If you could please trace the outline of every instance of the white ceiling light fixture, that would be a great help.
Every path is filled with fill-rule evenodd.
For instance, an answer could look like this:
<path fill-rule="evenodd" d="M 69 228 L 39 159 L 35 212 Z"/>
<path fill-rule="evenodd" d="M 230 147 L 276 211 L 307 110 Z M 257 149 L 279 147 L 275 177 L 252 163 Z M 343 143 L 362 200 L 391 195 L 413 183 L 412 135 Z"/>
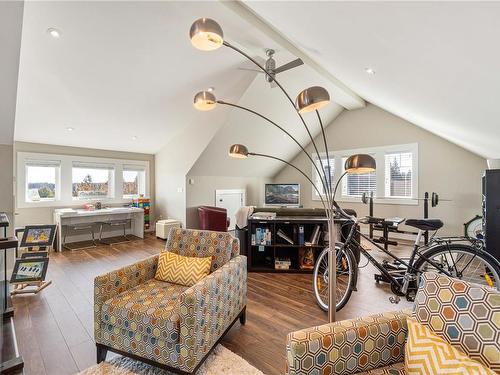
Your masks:
<path fill-rule="evenodd" d="M 66 130 L 69 132 L 73 132 L 75 129 L 72 127 L 66 127 Z"/>
<path fill-rule="evenodd" d="M 366 69 L 365 67 L 365 72 L 370 75 L 375 75 L 376 72 L 375 71 L 373 68 L 367 67 Z"/>
<path fill-rule="evenodd" d="M 134 141 L 137 140 L 137 136 L 133 136 L 130 138 Z"/>
<path fill-rule="evenodd" d="M 60 38 L 61 34 L 61 33 L 58 29 L 54 28 L 49 28 L 48 27 L 47 32 L 51 37 L 58 39 L 56 38 Z"/>
<path fill-rule="evenodd" d="M 216 89 L 214 87 L 210 87 L 206 90 L 209 92 L 212 92 Z"/>

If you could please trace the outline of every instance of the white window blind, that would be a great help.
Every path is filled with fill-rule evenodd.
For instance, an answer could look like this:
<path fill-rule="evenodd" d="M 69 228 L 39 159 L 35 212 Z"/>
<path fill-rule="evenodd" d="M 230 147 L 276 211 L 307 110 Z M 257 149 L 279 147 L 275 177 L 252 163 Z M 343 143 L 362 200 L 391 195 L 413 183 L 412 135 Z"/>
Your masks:
<path fill-rule="evenodd" d="M 412 182 L 413 174 L 412 176 L 413 164 L 413 152 L 400 152 L 398 153 L 389 153 L 385 155 L 385 197 L 407 198 L 412 197 Z"/>
<path fill-rule="evenodd" d="M 321 163 L 322 164 L 326 175 L 330 177 L 330 181 L 333 181 L 334 171 L 335 158 L 330 157 L 330 168 L 328 165 L 328 160 L 326 156 L 322 156 L 320 162 L 320 158 L 316 155 L 314 158 L 317 168 L 320 172 L 322 169 Z M 323 196 L 325 193 L 324 188 L 321 179 L 322 176 L 319 175 L 316 169 L 313 166 L 313 173 L 315 177 L 313 181 L 314 181 L 316 186 Z M 317 192 L 314 194 L 317 195 Z"/>
<path fill-rule="evenodd" d="M 342 182 L 342 195 L 348 197 L 360 197 L 364 193 L 368 193 L 373 192 L 376 196 L 376 171 L 367 173 L 359 174 L 347 174 Z M 343 158 L 342 160 L 343 166 L 347 158 Z M 374 157 L 376 155 L 371 155 Z"/>

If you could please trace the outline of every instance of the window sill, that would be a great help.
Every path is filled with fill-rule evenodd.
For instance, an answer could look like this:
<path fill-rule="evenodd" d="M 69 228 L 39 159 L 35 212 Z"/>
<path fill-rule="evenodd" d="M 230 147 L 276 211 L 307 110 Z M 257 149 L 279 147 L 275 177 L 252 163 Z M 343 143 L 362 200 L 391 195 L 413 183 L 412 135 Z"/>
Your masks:
<path fill-rule="evenodd" d="M 395 198 L 374 198 L 374 204 L 393 205 L 404 205 L 415 206 L 419 204 L 419 200 L 415 199 Z M 337 202 L 348 203 L 358 203 L 362 204 L 361 197 L 341 197 L 336 199 Z M 316 196 L 311 200 L 318 202 L 322 201 Z"/>
<path fill-rule="evenodd" d="M 121 199 L 107 198 L 105 199 L 73 199 L 70 201 L 55 200 L 49 201 L 27 202 L 21 202 L 16 208 L 22 209 L 39 208 L 77 208 L 82 207 L 86 203 L 93 203 L 98 201 L 105 205 L 118 205 L 129 204 L 131 203 L 130 199 Z"/>

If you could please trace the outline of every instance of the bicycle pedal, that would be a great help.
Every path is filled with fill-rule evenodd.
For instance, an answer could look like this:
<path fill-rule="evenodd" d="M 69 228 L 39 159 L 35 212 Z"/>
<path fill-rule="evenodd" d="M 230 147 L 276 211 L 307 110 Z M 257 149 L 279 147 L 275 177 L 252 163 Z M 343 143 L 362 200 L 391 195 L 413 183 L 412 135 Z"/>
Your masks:
<path fill-rule="evenodd" d="M 399 304 L 399 303 L 401 299 L 399 296 L 391 297 L 393 296 L 389 297 L 389 301 L 393 304 Z"/>

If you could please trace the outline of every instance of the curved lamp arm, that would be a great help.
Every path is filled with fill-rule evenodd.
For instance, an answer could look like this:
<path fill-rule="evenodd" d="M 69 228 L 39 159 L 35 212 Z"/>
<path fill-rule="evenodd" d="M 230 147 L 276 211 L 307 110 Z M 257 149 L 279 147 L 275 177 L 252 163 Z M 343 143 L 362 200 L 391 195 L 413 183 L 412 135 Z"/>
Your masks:
<path fill-rule="evenodd" d="M 241 109 L 251 113 L 265 120 L 271 124 L 279 129 L 294 141 L 300 148 L 308 158 L 310 160 L 319 176 L 323 174 L 326 179 L 326 174 L 323 168 L 323 173 L 321 173 L 318 167 L 311 156 L 299 142 L 286 130 L 273 121 L 261 114 L 251 109 L 235 104 L 227 102 L 221 100 L 217 100 L 217 104 L 226 105 Z M 331 182 L 330 185 L 330 190 L 328 187 L 328 180 L 324 181 L 323 182 L 323 178 L 320 178 L 323 186 L 323 188 L 326 193 L 327 202 L 330 203 L 330 196 L 329 191 L 331 191 Z"/>
<path fill-rule="evenodd" d="M 326 172 L 324 177 L 328 177 L 327 183 L 329 188 L 329 191 L 331 195 L 331 199 L 334 200 L 335 198 L 335 192 L 332 191 L 331 170 L 329 154 L 326 136 L 322 120 L 318 110 L 315 110 L 316 113 L 318 118 L 322 134 L 322 139 L 323 137 L 325 151 L 326 153 L 329 176 L 326 176 Z"/>
<path fill-rule="evenodd" d="M 232 45 L 228 42 L 224 40 L 223 45 L 232 49 L 245 57 L 253 63 L 266 74 L 272 79 L 285 95 L 292 105 L 295 111 L 301 120 L 307 132 L 313 146 L 319 157 L 319 152 L 315 142 L 309 129 L 304 119 L 300 113 L 296 110 L 295 104 L 293 100 L 286 91 L 283 87 L 276 79 L 276 78 L 269 74 L 269 72 L 259 63 L 254 59 L 244 52 L 238 48 Z M 322 170 L 324 170 L 324 166 L 321 158 L 319 158 Z"/>
<path fill-rule="evenodd" d="M 314 182 L 301 170 L 297 167 L 290 163 L 280 158 L 273 156 L 264 154 L 249 152 L 248 155 L 257 156 L 263 157 L 279 161 L 290 166 L 302 174 L 312 185 L 318 194 L 321 200 L 323 206 L 327 215 L 329 215 L 329 207 L 327 206 Z"/>

